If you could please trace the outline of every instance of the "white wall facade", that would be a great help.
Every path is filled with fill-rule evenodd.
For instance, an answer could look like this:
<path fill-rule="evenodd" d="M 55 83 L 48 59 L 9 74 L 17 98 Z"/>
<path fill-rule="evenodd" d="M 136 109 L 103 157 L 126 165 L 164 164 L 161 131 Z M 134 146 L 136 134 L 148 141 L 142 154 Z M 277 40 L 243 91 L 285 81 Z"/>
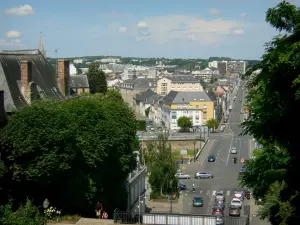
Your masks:
<path fill-rule="evenodd" d="M 181 128 L 177 126 L 177 121 L 180 117 L 185 116 L 190 118 L 193 124 L 193 126 L 199 126 L 204 125 L 203 122 L 202 117 L 202 113 L 200 109 L 196 109 L 190 110 L 192 109 L 186 110 L 184 110 L 172 109 L 168 118 L 168 121 L 166 121 L 166 125 L 168 122 L 169 129 L 172 130 L 177 130 Z"/>

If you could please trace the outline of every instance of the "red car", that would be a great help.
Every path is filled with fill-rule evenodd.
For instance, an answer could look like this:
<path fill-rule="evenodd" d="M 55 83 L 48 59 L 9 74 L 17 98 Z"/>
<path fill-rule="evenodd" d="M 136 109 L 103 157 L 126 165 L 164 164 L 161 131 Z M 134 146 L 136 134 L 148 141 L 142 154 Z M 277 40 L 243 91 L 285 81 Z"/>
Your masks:
<path fill-rule="evenodd" d="M 217 208 L 213 208 L 212 215 L 224 215 L 224 212 L 222 208 L 220 207 L 215 207 Z"/>

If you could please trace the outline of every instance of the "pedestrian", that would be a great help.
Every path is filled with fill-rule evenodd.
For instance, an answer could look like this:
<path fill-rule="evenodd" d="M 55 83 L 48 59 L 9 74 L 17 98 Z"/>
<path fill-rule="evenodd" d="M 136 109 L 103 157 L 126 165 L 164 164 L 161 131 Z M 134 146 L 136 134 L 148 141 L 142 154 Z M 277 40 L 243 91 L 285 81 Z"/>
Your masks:
<path fill-rule="evenodd" d="M 103 208 L 101 203 L 99 202 L 101 201 L 98 201 L 95 206 L 96 217 L 99 219 L 101 218 L 101 214 L 102 208 Z"/>
<path fill-rule="evenodd" d="M 195 186 L 194 182 L 192 186 L 193 192 L 195 192 Z"/>

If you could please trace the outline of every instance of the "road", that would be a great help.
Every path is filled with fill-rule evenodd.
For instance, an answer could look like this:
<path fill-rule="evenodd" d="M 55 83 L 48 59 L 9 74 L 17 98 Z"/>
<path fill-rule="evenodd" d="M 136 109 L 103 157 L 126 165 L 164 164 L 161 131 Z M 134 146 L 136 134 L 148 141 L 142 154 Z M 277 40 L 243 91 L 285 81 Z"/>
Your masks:
<path fill-rule="evenodd" d="M 237 177 L 238 177 L 238 173 L 242 166 L 240 159 L 237 164 L 233 164 L 233 157 L 248 159 L 249 157 L 249 145 L 252 139 L 248 136 L 239 136 L 242 130 L 239 125 L 243 120 L 243 114 L 240 113 L 244 102 L 244 92 L 241 88 L 237 93 L 236 101 L 233 104 L 233 108 L 230 114 L 227 127 L 222 134 L 211 134 L 209 142 L 201 154 L 200 158 L 197 162 L 190 165 L 186 165 L 185 172 L 191 175 L 192 179 L 183 182 L 187 184 L 188 190 L 183 192 L 184 200 L 183 213 L 194 214 L 203 214 L 201 215 L 211 214 L 214 201 L 214 194 L 218 191 L 224 191 L 226 194 L 226 202 L 225 215 L 228 215 L 228 209 L 227 204 L 229 204 L 231 200 L 233 191 L 239 187 Z M 214 178 L 210 179 L 194 179 L 194 174 L 197 172 L 208 172 L 214 174 Z M 204 201 L 204 207 L 198 208 L 192 206 L 192 200 L 194 196 L 201 196 Z M 208 162 L 207 157 L 212 154 L 217 157 L 215 162 Z M 235 155 L 229 154 L 232 147 L 236 147 L 239 152 Z M 193 182 L 195 185 L 195 192 L 191 191 Z M 245 200 L 246 205 L 250 203 Z"/>

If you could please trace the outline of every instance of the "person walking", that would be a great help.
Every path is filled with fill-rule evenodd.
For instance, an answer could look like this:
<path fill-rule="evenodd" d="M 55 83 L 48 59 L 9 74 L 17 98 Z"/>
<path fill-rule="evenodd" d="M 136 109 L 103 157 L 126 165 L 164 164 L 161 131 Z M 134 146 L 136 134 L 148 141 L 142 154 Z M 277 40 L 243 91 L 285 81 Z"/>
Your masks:
<path fill-rule="evenodd" d="M 98 201 L 95 206 L 96 217 L 99 219 L 101 218 L 101 212 L 103 208 L 102 203 L 101 205 L 100 201 Z"/>

